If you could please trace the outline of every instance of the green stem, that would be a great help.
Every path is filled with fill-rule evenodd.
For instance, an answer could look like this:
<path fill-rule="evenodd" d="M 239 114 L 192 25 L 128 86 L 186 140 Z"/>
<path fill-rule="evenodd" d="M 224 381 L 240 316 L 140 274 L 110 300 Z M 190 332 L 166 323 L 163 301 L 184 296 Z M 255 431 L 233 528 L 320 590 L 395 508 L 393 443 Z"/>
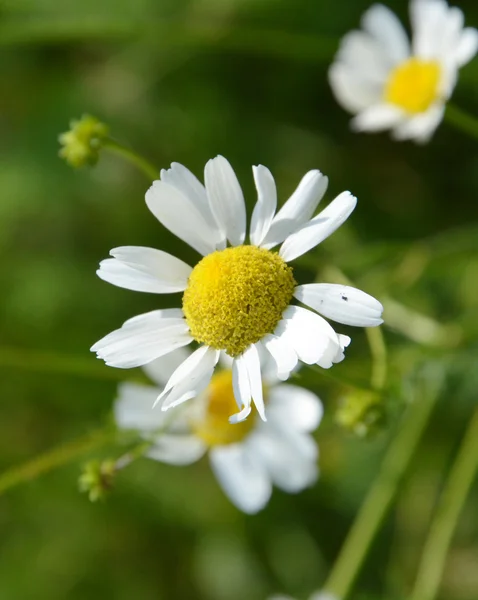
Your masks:
<path fill-rule="evenodd" d="M 438 394 L 438 388 L 434 385 L 433 389 L 417 389 L 413 401 L 407 410 L 399 430 L 387 450 L 378 475 L 367 495 L 346 540 L 339 556 L 324 587 L 326 591 L 341 599 L 345 599 L 349 593 L 363 563 L 374 538 L 391 505 L 401 480 L 409 464 L 428 421 Z M 435 373 L 435 383 L 439 386 L 438 377 Z"/>
<path fill-rule="evenodd" d="M 444 119 L 448 122 L 478 140 L 478 118 L 449 103 L 447 103 Z"/>
<path fill-rule="evenodd" d="M 387 377 L 387 349 L 381 327 L 377 327 L 373 328 L 366 328 L 365 330 L 372 358 L 371 387 L 376 390 L 379 391 L 383 390 Z"/>
<path fill-rule="evenodd" d="M 102 446 L 115 439 L 116 431 L 109 429 L 101 429 L 88 434 L 81 438 L 65 444 L 46 452 L 32 460 L 6 471 L 0 475 L 0 495 L 20 484 L 36 478 L 41 475 L 66 464 L 77 458 L 86 454 L 93 450 Z"/>
<path fill-rule="evenodd" d="M 154 165 L 131 149 L 124 146 L 109 137 L 106 140 L 102 142 L 102 147 L 119 156 L 120 156 L 143 172 L 147 177 L 149 179 L 153 181 L 159 178 L 159 170 Z"/>
<path fill-rule="evenodd" d="M 478 469 L 478 409 L 476 409 L 465 435 L 447 481 L 427 539 L 424 548 L 415 585 L 409 600 L 433 600 L 437 593 L 441 580 L 446 557 L 459 516 Z"/>

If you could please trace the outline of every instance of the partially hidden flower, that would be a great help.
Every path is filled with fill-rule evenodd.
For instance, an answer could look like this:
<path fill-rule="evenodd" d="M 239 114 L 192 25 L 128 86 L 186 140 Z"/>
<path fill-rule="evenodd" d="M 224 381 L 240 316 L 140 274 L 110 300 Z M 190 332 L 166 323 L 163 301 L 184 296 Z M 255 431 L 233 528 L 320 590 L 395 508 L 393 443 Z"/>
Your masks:
<path fill-rule="evenodd" d="M 476 55 L 478 48 L 478 31 L 473 28 L 464 28 L 464 16 L 459 8 L 449 6 L 445 0 L 410 0 L 410 16 L 412 28 L 412 38 L 410 43 L 406 32 L 395 14 L 382 4 L 374 4 L 362 17 L 362 30 L 349 32 L 343 39 L 329 73 L 330 84 L 337 99 L 344 108 L 355 115 L 351 124 L 356 131 L 377 131 L 391 129 L 393 138 L 399 140 L 412 139 L 422 144 L 428 141 L 443 118 L 446 103 L 452 93 L 457 81 L 458 70 Z"/>
<path fill-rule="evenodd" d="M 186 348 L 180 348 L 143 367 L 156 386 L 121 383 L 114 411 L 118 428 L 137 431 L 152 444 L 146 455 L 152 459 L 175 465 L 191 464 L 207 454 L 213 471 L 224 492 L 239 509 L 247 513 L 255 513 L 266 505 L 271 495 L 273 485 L 289 493 L 296 493 L 313 484 L 318 476 L 317 460 L 318 449 L 310 433 L 319 425 L 323 411 L 321 401 L 309 390 L 280 382 L 277 378 L 274 362 L 266 358 L 264 376 L 264 398 L 268 413 L 268 422 L 263 422 L 255 414 L 242 423 L 232 425 L 228 418 L 236 405 L 233 390 L 231 360 L 225 353 L 221 352 L 220 367 L 212 377 L 207 387 L 189 402 L 166 413 L 151 410 L 152 403 L 167 383 L 171 375 L 189 354 Z"/>
<path fill-rule="evenodd" d="M 276 214 L 277 196 L 275 182 L 269 170 L 262 166 L 252 168 L 259 198 L 252 214 L 249 246 L 244 244 L 246 233 L 246 211 L 242 191 L 233 169 L 225 158 L 220 156 L 206 163 L 204 187 L 186 167 L 176 163 L 161 172 L 161 180 L 155 181 L 146 194 L 146 203 L 153 214 L 164 226 L 204 256 L 193 268 L 175 257 L 162 251 L 143 247 L 123 247 L 112 249 L 110 258 L 100 262 L 99 277 L 118 286 L 142 292 L 167 293 L 182 292 L 182 307 L 157 310 L 128 319 L 122 327 L 100 340 L 91 349 L 109 365 L 120 368 L 130 368 L 143 365 L 195 341 L 199 346 L 173 373 L 157 399 L 164 411 L 196 396 L 208 386 L 222 351 L 232 357 L 232 377 L 234 393 L 239 411 L 231 417 L 231 423 L 246 419 L 254 403 L 261 417 L 265 420 L 260 354 L 268 354 L 275 360 L 279 377 L 285 381 L 300 361 L 328 368 L 344 359 L 344 348 L 351 342 L 348 336 L 336 333 L 330 324 L 316 312 L 344 324 L 369 327 L 381 324 L 382 305 L 370 295 L 351 287 L 322 283 L 297 285 L 289 263 L 316 246 L 336 230 L 351 215 L 357 199 L 348 192 L 343 192 L 315 217 L 311 217 L 326 190 L 328 180 L 318 171 L 311 171 L 305 175 L 295 192 Z M 314 310 L 291 304 L 294 297 Z M 270 250 L 281 243 L 279 253 Z"/>
<path fill-rule="evenodd" d="M 108 129 L 106 125 L 93 116 L 85 115 L 78 120 L 71 120 L 69 131 L 60 134 L 58 139 L 62 147 L 59 152 L 59 156 L 64 159 L 71 166 L 77 168 L 89 165 L 92 166 L 96 164 L 99 158 L 99 153 L 103 143 L 108 135 Z"/>

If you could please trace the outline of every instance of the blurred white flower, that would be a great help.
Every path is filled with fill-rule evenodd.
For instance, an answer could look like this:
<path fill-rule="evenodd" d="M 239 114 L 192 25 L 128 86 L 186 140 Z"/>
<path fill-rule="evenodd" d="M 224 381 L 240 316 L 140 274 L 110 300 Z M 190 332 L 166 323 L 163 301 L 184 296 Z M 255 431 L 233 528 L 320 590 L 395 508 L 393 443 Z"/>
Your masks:
<path fill-rule="evenodd" d="M 188 352 L 182 348 L 156 360 L 143 368 L 158 387 L 124 383 L 119 386 L 115 409 L 115 418 L 119 428 L 139 431 L 144 438 L 153 443 L 146 455 L 150 458 L 175 465 L 183 465 L 195 462 L 207 453 L 213 472 L 226 495 L 242 511 L 252 514 L 263 508 L 269 500 L 273 485 L 289 493 L 296 493 L 313 484 L 318 476 L 318 447 L 310 434 L 318 426 L 322 417 L 322 404 L 315 394 L 304 388 L 282 383 L 277 379 L 273 362 L 269 360 L 263 369 L 264 397 L 268 413 L 268 421 L 263 423 L 255 414 L 241 424 L 230 424 L 228 418 L 236 403 L 233 393 L 231 361 L 223 352 L 221 356 L 221 369 L 217 370 L 206 388 L 190 402 L 167 413 L 151 410 L 152 403 L 178 365 L 187 358 Z"/>
<path fill-rule="evenodd" d="M 445 0 L 410 0 L 410 16 L 412 28 L 412 40 L 410 45 L 406 32 L 393 12 L 381 4 L 374 5 L 364 14 L 361 22 L 362 30 L 349 32 L 344 38 L 329 72 L 330 84 L 339 102 L 347 110 L 356 115 L 351 124 L 356 131 L 376 131 L 391 129 L 393 137 L 398 140 L 411 139 L 421 143 L 428 141 L 443 118 L 446 101 L 450 98 L 457 80 L 458 69 L 471 60 L 478 51 L 478 31 L 473 28 L 464 28 L 464 13 L 456 7 L 449 7 Z"/>
<path fill-rule="evenodd" d="M 310 250 L 334 232 L 351 215 L 357 199 L 348 192 L 343 192 L 316 216 L 312 217 L 327 188 L 328 180 L 317 170 L 308 172 L 290 198 L 276 214 L 277 198 L 275 182 L 269 170 L 262 166 L 252 168 L 259 197 L 251 218 L 250 245 L 245 245 L 246 213 L 242 191 L 233 169 L 226 159 L 220 156 L 206 163 L 204 187 L 187 168 L 174 162 L 170 170 L 161 172 L 161 181 L 155 181 L 146 194 L 146 204 L 162 224 L 204 256 L 193 268 L 177 258 L 162 251 L 143 247 L 122 247 L 111 250 L 112 257 L 101 262 L 98 274 L 104 280 L 124 288 L 161 294 L 183 292 L 182 309 L 156 310 L 133 318 L 95 344 L 91 349 L 110 366 L 128 368 L 144 365 L 194 341 L 201 345 L 173 373 L 156 401 L 162 401 L 162 411 L 172 408 L 197 395 L 208 386 L 222 350 L 232 357 L 232 374 L 234 393 L 240 411 L 231 417 L 231 422 L 240 422 L 248 417 L 253 401 L 261 418 L 265 420 L 260 355 L 263 350 L 275 359 L 279 377 L 285 380 L 299 361 L 327 368 L 342 360 L 351 338 L 336 333 L 329 323 L 315 311 L 333 320 L 349 325 L 372 327 L 380 324 L 383 307 L 377 300 L 362 291 L 346 286 L 321 283 L 297 286 L 289 262 Z M 294 297 L 314 310 L 289 304 Z M 282 243 L 278 254 L 269 250 Z"/>

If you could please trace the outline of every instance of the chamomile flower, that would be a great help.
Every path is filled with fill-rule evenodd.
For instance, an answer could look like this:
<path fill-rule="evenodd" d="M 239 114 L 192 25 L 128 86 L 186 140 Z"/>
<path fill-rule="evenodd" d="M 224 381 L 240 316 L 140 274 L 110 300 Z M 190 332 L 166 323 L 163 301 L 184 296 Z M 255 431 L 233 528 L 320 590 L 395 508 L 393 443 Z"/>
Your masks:
<path fill-rule="evenodd" d="M 343 192 L 314 218 L 313 213 L 325 193 L 328 181 L 319 171 L 308 171 L 290 198 L 276 214 L 277 198 L 275 182 L 269 170 L 262 166 L 252 168 L 259 198 L 252 214 L 249 245 L 244 244 L 246 233 L 246 211 L 242 191 L 233 169 L 225 158 L 219 156 L 206 164 L 204 186 L 183 166 L 174 162 L 170 169 L 161 171 L 161 180 L 155 181 L 146 194 L 146 205 L 163 225 L 204 256 L 193 268 L 177 258 L 160 250 L 140 247 L 122 247 L 111 250 L 112 257 L 101 262 L 98 274 L 102 279 L 118 286 L 138 291 L 164 294 L 182 291 L 182 307 L 157 310 L 128 319 L 122 327 L 100 340 L 91 349 L 109 365 L 120 368 L 130 368 L 143 365 L 195 341 L 199 346 L 173 373 L 158 398 L 164 411 L 197 395 L 208 386 L 222 351 L 231 357 L 233 389 L 239 412 L 231 416 L 231 422 L 239 422 L 247 418 L 254 403 L 261 418 L 265 420 L 260 354 L 265 349 L 275 360 L 279 377 L 285 380 L 299 361 L 327 368 L 344 359 L 344 348 L 351 342 L 348 336 L 337 334 L 329 323 L 316 312 L 344 324 L 371 327 L 381 324 L 382 304 L 367 294 L 352 287 L 322 283 L 297 285 L 290 262 L 310 250 L 334 232 L 351 215 L 357 199 L 348 192 Z M 290 304 L 294 297 L 314 310 Z M 278 253 L 270 250 L 278 244 L 282 244 Z"/>
<path fill-rule="evenodd" d="M 231 359 L 222 351 L 219 366 L 205 389 L 187 403 L 166 413 L 151 410 L 152 403 L 167 383 L 172 373 L 188 356 L 188 350 L 181 348 L 143 367 L 157 387 L 126 383 L 120 384 L 115 405 L 115 418 L 119 428 L 139 431 L 144 438 L 152 443 L 147 453 L 148 458 L 175 465 L 191 464 L 207 454 L 213 471 L 220 485 L 233 504 L 245 513 L 255 513 L 266 505 L 271 495 L 273 485 L 289 493 L 296 493 L 313 484 L 318 476 L 317 462 L 318 448 L 310 433 L 319 425 L 323 413 L 321 401 L 310 391 L 296 386 L 282 383 L 277 379 L 274 362 L 264 357 L 264 398 L 268 413 L 268 422 L 263 422 L 255 414 L 242 423 L 232 425 L 228 418 L 236 405 L 233 390 Z"/>
<path fill-rule="evenodd" d="M 376 131 L 391 129 L 393 137 L 398 140 L 411 139 L 422 144 L 428 141 L 443 118 L 446 103 L 456 85 L 458 70 L 476 55 L 478 48 L 478 32 L 475 28 L 463 28 L 464 18 L 462 11 L 455 7 L 449 7 L 445 0 L 410 0 L 410 16 L 412 28 L 411 44 L 403 27 L 393 12 L 381 4 L 374 5 L 362 16 L 362 31 L 352 31 L 343 38 L 340 48 L 329 72 L 330 84 L 340 104 L 347 110 L 356 115 L 352 121 L 352 128 L 358 131 Z"/>

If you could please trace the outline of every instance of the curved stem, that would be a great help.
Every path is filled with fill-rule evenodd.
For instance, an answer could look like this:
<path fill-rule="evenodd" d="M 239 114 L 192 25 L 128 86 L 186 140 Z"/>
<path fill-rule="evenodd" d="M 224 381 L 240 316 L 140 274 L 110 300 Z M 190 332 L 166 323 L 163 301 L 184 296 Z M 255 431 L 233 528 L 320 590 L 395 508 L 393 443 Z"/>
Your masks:
<path fill-rule="evenodd" d="M 444 119 L 448 122 L 478 140 L 478 118 L 455 106 L 449 103 L 448 103 L 446 107 Z"/>
<path fill-rule="evenodd" d="M 427 539 L 424 548 L 415 585 L 409 600 L 434 600 L 439 587 L 448 550 L 460 513 L 476 474 L 478 467 L 478 409 L 476 409 L 464 437 L 456 459 L 453 465 L 441 497 L 440 502 Z"/>
<path fill-rule="evenodd" d="M 335 564 L 324 587 L 325 590 L 340 599 L 345 599 L 349 593 L 363 563 L 374 538 L 391 505 L 399 484 L 409 464 L 428 421 L 440 388 L 435 386 L 436 380 L 432 389 L 417 385 L 413 400 L 406 413 L 398 432 L 387 450 L 377 478 L 370 489 L 351 529 Z M 435 381 L 439 376 L 435 375 Z"/>
<path fill-rule="evenodd" d="M 115 439 L 116 431 L 110 428 L 108 429 L 101 429 L 88 434 L 83 437 L 55 448 L 33 459 L 18 466 L 11 468 L 0 475 L 0 496 L 8 490 L 22 483 L 33 479 L 56 468 L 60 467 L 70 462 L 75 459 L 88 453 L 92 450 L 100 447 Z"/>
<path fill-rule="evenodd" d="M 120 156 L 132 164 L 144 173 L 147 177 L 153 181 L 159 178 L 159 170 L 154 165 L 131 149 L 126 147 L 112 139 L 109 138 L 102 142 L 102 147 L 119 156 Z"/>
<path fill-rule="evenodd" d="M 372 358 L 371 387 L 378 391 L 383 390 L 387 377 L 387 349 L 381 327 L 377 327 L 373 328 L 366 328 L 365 330 Z"/>

